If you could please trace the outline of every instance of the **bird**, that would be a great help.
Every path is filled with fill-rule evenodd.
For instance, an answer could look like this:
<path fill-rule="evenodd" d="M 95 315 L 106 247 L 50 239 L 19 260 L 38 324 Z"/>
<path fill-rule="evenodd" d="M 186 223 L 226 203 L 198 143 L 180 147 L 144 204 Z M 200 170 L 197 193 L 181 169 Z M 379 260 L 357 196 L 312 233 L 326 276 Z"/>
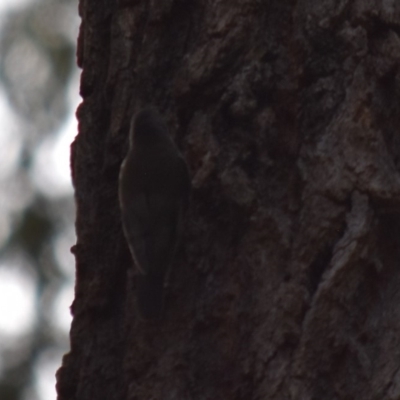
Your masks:
<path fill-rule="evenodd" d="M 134 115 L 131 122 L 129 136 L 129 148 L 126 156 L 121 165 L 119 176 L 119 201 L 123 231 L 133 260 L 139 271 L 137 282 L 137 304 L 141 316 L 146 319 L 158 318 L 162 315 L 163 301 L 163 292 L 165 280 L 174 258 L 182 234 L 184 217 L 188 207 L 191 188 L 191 181 L 187 165 L 183 157 L 171 138 L 166 124 L 161 116 L 154 108 L 146 107 Z"/>

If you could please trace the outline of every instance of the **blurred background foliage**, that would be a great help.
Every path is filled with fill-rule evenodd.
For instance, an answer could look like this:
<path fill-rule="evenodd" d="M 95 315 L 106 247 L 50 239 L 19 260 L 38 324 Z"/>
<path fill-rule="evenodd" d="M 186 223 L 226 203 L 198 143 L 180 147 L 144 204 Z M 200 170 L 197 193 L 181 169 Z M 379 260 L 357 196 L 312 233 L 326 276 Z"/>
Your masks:
<path fill-rule="evenodd" d="M 61 362 L 61 357 L 68 349 L 68 334 L 70 322 L 69 307 L 73 296 L 74 262 L 69 248 L 75 243 L 74 222 L 74 205 L 69 168 L 69 146 L 77 132 L 74 112 L 79 101 L 78 90 L 79 73 L 75 63 L 75 48 L 79 24 L 77 0 L 0 0 L 0 217 L 0 400 L 48 400 L 56 398 L 54 375 Z"/>

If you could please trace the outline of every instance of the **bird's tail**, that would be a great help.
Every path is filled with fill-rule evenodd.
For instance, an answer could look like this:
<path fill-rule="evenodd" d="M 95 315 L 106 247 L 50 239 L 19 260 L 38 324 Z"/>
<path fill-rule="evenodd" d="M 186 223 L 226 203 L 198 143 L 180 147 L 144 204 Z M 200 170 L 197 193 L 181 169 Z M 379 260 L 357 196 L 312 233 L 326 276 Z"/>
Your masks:
<path fill-rule="evenodd" d="M 163 276 L 158 276 L 148 274 L 144 275 L 139 275 L 137 283 L 137 302 L 140 314 L 145 319 L 152 319 L 159 318 L 161 315 L 163 303 L 163 290 L 164 280 Z"/>

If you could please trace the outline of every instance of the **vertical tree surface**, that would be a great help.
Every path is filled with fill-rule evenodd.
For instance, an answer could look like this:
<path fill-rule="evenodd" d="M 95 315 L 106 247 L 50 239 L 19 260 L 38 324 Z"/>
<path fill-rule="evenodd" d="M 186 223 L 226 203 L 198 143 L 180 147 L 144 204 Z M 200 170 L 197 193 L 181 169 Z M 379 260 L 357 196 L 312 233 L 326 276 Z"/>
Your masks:
<path fill-rule="evenodd" d="M 58 400 L 209 399 L 325 399 L 400 399 L 400 135 L 400 2 L 365 0 L 240 1 L 170 0 L 80 0 L 81 23 L 77 62 L 82 68 L 81 93 L 83 101 L 78 110 L 79 133 L 73 145 L 71 163 L 77 203 L 76 294 L 72 308 L 71 349 L 58 373 Z M 166 287 L 163 318 L 153 321 L 140 320 L 135 305 L 135 272 L 122 231 L 117 193 L 119 167 L 126 153 L 130 118 L 134 112 L 151 104 L 164 115 L 173 137 L 189 165 L 193 188 L 184 236 Z"/>

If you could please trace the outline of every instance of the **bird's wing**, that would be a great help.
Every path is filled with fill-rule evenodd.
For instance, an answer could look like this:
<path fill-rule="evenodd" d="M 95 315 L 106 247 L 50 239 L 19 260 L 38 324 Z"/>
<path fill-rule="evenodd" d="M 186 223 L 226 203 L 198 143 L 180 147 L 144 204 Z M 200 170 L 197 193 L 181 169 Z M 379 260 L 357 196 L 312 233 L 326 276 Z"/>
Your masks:
<path fill-rule="evenodd" d="M 181 205 L 179 200 L 174 193 L 152 193 L 147 196 L 147 200 L 149 205 L 149 209 L 153 211 L 150 216 L 150 239 L 151 247 L 149 255 L 149 272 L 164 275 L 169 266 L 176 248 L 178 233 L 179 218 Z"/>
<path fill-rule="evenodd" d="M 151 235 L 149 206 L 147 198 L 144 192 L 143 193 L 135 195 L 134 201 L 129 202 L 129 204 L 123 204 L 122 209 L 122 219 L 125 236 L 127 240 L 131 254 L 137 266 L 143 274 L 149 269 L 149 254 L 150 252 L 149 245 L 151 241 L 150 237 Z"/>

